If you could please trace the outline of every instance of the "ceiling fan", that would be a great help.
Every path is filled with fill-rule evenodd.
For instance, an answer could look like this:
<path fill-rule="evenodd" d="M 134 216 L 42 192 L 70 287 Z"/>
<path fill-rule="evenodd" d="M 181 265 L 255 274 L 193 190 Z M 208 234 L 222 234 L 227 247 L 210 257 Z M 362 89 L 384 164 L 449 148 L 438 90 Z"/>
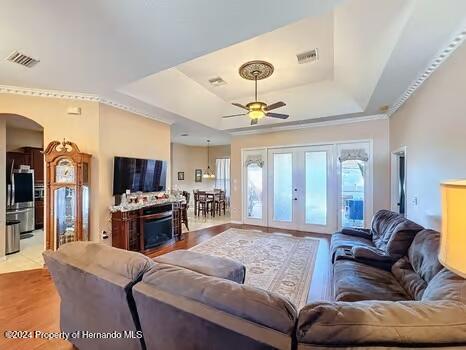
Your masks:
<path fill-rule="evenodd" d="M 266 103 L 258 101 L 257 96 L 257 81 L 267 78 L 273 73 L 274 69 L 273 65 L 264 61 L 251 61 L 242 65 L 239 69 L 240 76 L 248 80 L 254 80 L 255 84 L 255 100 L 245 105 L 238 103 L 233 103 L 231 104 L 247 111 L 243 113 L 224 116 L 221 118 L 228 118 L 248 115 L 251 120 L 251 125 L 256 125 L 261 118 L 268 117 L 286 119 L 290 116 L 286 114 L 275 113 L 269 112 L 276 109 L 287 105 L 283 102 L 278 102 L 268 105 Z"/>

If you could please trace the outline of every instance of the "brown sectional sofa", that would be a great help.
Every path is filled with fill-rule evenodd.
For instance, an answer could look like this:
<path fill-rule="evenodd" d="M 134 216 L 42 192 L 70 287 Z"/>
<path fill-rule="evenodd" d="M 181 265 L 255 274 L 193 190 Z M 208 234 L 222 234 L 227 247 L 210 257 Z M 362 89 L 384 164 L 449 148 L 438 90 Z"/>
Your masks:
<path fill-rule="evenodd" d="M 94 243 L 75 242 L 65 245 L 55 252 L 45 252 L 44 256 L 61 298 L 61 327 L 63 331 L 86 330 L 97 332 L 132 330 L 142 332 L 144 338 L 93 340 L 72 339 L 73 344 L 82 349 L 248 349 L 440 349 L 466 349 L 466 281 L 440 265 L 437 258 L 439 233 L 429 230 L 424 230 L 413 236 L 414 241 L 401 257 L 388 268 L 381 269 L 351 258 L 337 259 L 334 265 L 335 274 L 334 283 L 336 300 L 332 302 L 318 302 L 305 306 L 299 313 L 289 301 L 266 291 L 244 285 L 244 266 L 231 260 L 215 258 L 188 251 L 173 252 L 157 258 L 155 262 L 142 255 Z M 396 216 L 380 215 L 385 219 Z"/>

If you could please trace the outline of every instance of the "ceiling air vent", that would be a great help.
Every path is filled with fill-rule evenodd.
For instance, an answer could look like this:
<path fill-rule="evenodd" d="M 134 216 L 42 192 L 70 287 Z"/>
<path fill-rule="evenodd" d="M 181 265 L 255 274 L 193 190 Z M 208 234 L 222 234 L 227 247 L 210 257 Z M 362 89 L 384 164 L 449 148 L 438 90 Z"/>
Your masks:
<path fill-rule="evenodd" d="M 318 60 L 318 52 L 317 48 L 300 54 L 298 54 L 296 55 L 298 60 L 298 63 L 301 64 L 312 62 L 314 62 Z"/>
<path fill-rule="evenodd" d="M 211 85 L 215 87 L 216 87 L 227 84 L 226 83 L 226 81 L 224 81 L 221 77 L 216 77 L 208 80 Z"/>
<path fill-rule="evenodd" d="M 39 60 L 37 60 L 31 57 L 17 51 L 15 51 L 7 57 L 7 60 L 11 62 L 16 63 L 29 68 L 33 67 L 33 66 L 39 62 Z"/>

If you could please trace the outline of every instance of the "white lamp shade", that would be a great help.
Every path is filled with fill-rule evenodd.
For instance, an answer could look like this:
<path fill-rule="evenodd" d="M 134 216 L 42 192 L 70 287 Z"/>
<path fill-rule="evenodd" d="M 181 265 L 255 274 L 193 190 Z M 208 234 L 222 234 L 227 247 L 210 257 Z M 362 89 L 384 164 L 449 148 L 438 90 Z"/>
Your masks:
<path fill-rule="evenodd" d="M 457 181 L 452 181 L 441 183 L 442 199 L 442 220 L 441 243 L 439 255 L 439 259 L 442 264 L 449 269 L 462 277 L 466 277 L 466 180 L 461 180 Z"/>

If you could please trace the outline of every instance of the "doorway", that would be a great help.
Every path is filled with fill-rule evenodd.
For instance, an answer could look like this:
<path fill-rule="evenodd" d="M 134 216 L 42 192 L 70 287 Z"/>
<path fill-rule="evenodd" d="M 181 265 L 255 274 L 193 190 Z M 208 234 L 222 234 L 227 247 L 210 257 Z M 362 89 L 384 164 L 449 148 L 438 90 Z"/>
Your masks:
<path fill-rule="evenodd" d="M 406 202 L 407 194 L 406 182 L 407 172 L 407 147 L 401 147 L 391 153 L 391 210 L 400 214 L 406 217 L 407 213 L 407 200 Z"/>
<path fill-rule="evenodd" d="M 12 272 L 43 267 L 42 253 L 44 249 L 44 159 L 43 152 L 44 134 L 42 126 L 23 116 L 8 114 L 0 114 L 0 118 L 4 121 L 5 129 L 5 164 L 6 174 L 3 186 L 5 186 L 5 194 L 6 210 L 3 214 L 6 222 L 5 241 L 5 259 L 0 262 L 0 273 Z"/>
<path fill-rule="evenodd" d="M 335 197 L 333 182 L 335 175 L 335 168 L 333 162 L 333 155 L 334 151 L 332 145 L 269 149 L 268 154 L 268 219 L 268 226 L 305 231 L 331 233 L 336 229 L 336 215 L 332 215 L 336 212 L 335 201 L 331 199 Z"/>
<path fill-rule="evenodd" d="M 333 233 L 340 227 L 346 226 L 355 227 L 366 227 L 372 215 L 372 145 L 370 141 L 362 142 L 337 143 L 290 147 L 276 147 L 242 150 L 243 172 L 243 223 L 319 233 Z"/>

